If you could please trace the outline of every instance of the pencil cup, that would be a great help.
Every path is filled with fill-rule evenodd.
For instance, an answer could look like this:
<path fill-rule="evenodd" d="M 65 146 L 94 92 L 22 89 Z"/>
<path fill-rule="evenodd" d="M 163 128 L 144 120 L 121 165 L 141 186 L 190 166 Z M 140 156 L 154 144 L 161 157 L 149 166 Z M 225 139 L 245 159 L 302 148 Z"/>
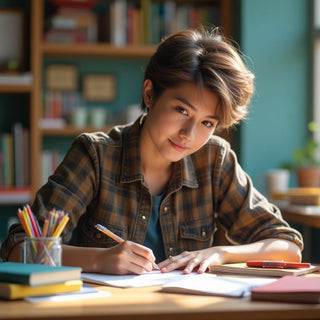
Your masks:
<path fill-rule="evenodd" d="M 37 264 L 42 264 L 54 266 L 61 266 L 62 254 L 61 237 L 41 237 L 35 238 L 25 237 L 24 241 L 21 246 L 20 260 L 24 263 Z"/>

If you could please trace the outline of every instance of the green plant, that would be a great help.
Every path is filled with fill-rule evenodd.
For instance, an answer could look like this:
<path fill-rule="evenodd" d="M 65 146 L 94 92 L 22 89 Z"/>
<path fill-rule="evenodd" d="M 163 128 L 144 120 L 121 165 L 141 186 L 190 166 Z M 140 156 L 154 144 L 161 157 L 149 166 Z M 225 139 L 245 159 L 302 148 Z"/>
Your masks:
<path fill-rule="evenodd" d="M 317 153 L 319 149 L 320 145 L 315 140 L 313 136 L 314 132 L 318 131 L 319 127 L 317 123 L 315 122 L 310 122 L 308 125 L 308 130 L 310 131 L 310 135 L 306 142 L 305 146 L 301 148 L 294 150 L 293 155 L 294 160 L 296 168 L 297 167 L 315 167 L 320 166 L 320 162 L 318 158 L 317 157 Z"/>

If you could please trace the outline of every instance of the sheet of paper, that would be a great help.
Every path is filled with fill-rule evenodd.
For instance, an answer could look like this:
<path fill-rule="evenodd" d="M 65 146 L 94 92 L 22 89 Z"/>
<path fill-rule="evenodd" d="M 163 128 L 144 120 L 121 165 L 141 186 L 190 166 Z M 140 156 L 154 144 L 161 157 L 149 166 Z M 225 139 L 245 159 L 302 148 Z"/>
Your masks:
<path fill-rule="evenodd" d="M 96 283 L 97 284 L 113 286 L 118 287 L 136 287 L 157 286 L 162 285 L 170 281 L 173 281 L 185 276 L 181 271 L 174 271 L 167 273 L 161 273 L 161 271 L 155 270 L 153 271 L 144 273 L 140 275 L 111 275 L 92 273 L 82 273 L 82 280 L 86 282 Z"/>
<path fill-rule="evenodd" d="M 52 295 L 41 296 L 27 297 L 23 299 L 27 301 L 32 303 L 47 302 L 59 302 L 72 301 L 86 299 L 90 299 L 104 297 L 109 297 L 112 293 L 107 291 L 98 290 L 89 286 L 87 286 L 83 285 L 81 291 L 67 293 Z"/>
<path fill-rule="evenodd" d="M 255 288 L 255 287 L 270 283 L 277 279 L 265 278 L 245 278 L 223 277 L 218 276 L 214 277 L 210 274 L 205 274 L 200 277 L 186 277 L 182 279 L 175 281 L 169 282 L 163 285 L 161 291 L 167 292 L 184 293 L 211 295 L 219 296 L 240 297 L 249 296 L 251 293 L 251 289 Z"/>

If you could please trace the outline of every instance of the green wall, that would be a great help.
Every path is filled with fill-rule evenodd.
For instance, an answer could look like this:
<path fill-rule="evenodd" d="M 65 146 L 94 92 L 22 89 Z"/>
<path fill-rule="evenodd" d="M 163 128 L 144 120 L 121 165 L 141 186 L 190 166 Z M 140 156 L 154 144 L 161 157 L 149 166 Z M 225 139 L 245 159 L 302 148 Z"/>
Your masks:
<path fill-rule="evenodd" d="M 291 161 L 292 151 L 303 144 L 307 132 L 306 126 L 311 108 L 309 90 L 310 83 L 309 64 L 309 0 L 242 0 L 240 8 L 240 38 L 242 51 L 250 58 L 249 65 L 256 75 L 256 93 L 252 99 L 248 121 L 242 124 L 240 142 L 241 154 L 240 161 L 245 170 L 250 174 L 258 189 L 264 192 L 264 175 L 268 169 L 280 167 L 284 162 Z M 292 173 L 291 184 L 295 184 L 295 177 Z"/>

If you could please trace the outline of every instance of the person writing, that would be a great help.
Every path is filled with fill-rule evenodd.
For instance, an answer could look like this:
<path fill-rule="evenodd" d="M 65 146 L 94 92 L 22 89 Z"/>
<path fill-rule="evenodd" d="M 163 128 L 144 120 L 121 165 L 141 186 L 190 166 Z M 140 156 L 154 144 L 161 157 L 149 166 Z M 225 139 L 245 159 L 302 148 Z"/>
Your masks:
<path fill-rule="evenodd" d="M 144 113 L 133 123 L 114 127 L 109 132 L 84 133 L 77 137 L 61 163 L 45 185 L 40 188 L 31 207 L 41 225 L 52 208 L 70 213 L 70 220 L 63 234 L 63 265 L 81 266 L 84 271 L 114 274 L 138 274 L 151 271 L 155 261 L 163 273 L 181 268 L 185 274 L 195 271 L 201 273 L 213 264 L 243 262 L 254 259 L 300 261 L 303 241 L 300 233 L 292 228 L 283 219 L 280 211 L 255 189 L 249 176 L 244 172 L 228 142 L 213 133 L 218 128 L 229 128 L 246 117 L 248 110 L 247 106 L 254 89 L 254 76 L 246 67 L 239 52 L 215 30 L 184 30 L 166 37 L 159 45 L 146 67 L 142 91 L 142 109 Z M 18 224 L 12 226 L 1 248 L 2 260 L 19 261 L 19 243 L 23 238 L 22 228 Z M 231 245 L 216 245 L 215 234 L 217 221 L 222 225 Z M 95 228 L 96 223 L 105 226 L 126 241 L 118 243 Z"/>

